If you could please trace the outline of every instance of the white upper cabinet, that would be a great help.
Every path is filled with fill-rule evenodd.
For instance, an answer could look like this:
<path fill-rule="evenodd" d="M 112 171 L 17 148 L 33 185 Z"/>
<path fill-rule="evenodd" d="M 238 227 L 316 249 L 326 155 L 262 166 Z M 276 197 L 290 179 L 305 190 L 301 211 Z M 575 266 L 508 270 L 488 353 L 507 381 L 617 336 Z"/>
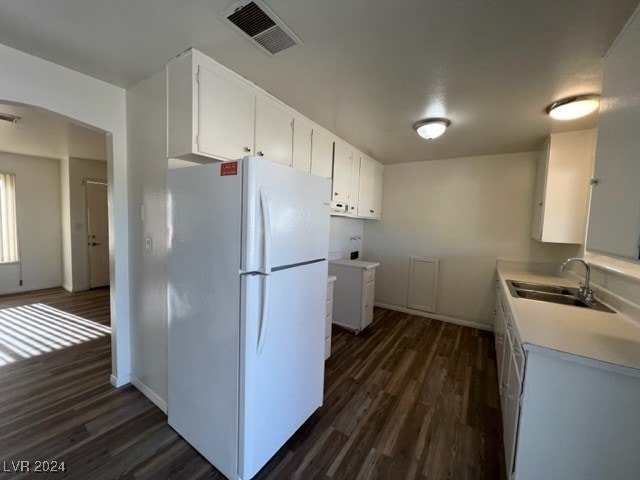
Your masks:
<path fill-rule="evenodd" d="M 368 157 L 364 156 L 360 160 L 359 183 L 358 212 L 358 216 L 369 218 L 376 218 L 376 214 L 375 205 L 376 201 L 374 196 L 376 176 L 376 163 Z"/>
<path fill-rule="evenodd" d="M 291 111 L 279 106 L 274 102 L 260 97 L 256 97 L 255 120 L 255 146 L 254 151 L 256 155 L 264 157 L 272 161 L 288 166 L 292 166 L 293 156 L 292 157 L 293 141 L 293 116 Z"/>
<path fill-rule="evenodd" d="M 319 129 L 313 128 L 312 134 L 311 173 L 328 178 L 332 178 L 334 147 L 334 141 L 331 136 Z"/>
<path fill-rule="evenodd" d="M 292 166 L 297 169 L 308 172 L 311 172 L 312 153 L 312 140 L 313 130 L 310 124 L 298 117 L 294 117 L 293 132 L 293 161 Z"/>
<path fill-rule="evenodd" d="M 332 214 L 379 219 L 382 187 L 382 166 L 325 130 L 255 85 L 222 66 L 195 49 L 191 49 L 167 64 L 167 117 L 168 125 L 167 156 L 199 163 L 234 160 L 250 155 L 263 156 L 269 160 L 320 176 L 333 179 Z"/>
<path fill-rule="evenodd" d="M 589 182 L 594 150 L 595 130 L 581 131 L 553 134 L 548 138 L 540 152 L 537 165 L 537 171 L 532 220 L 532 238 L 541 242 L 579 244 L 584 242 L 588 204 Z"/>
<path fill-rule="evenodd" d="M 339 204 L 348 207 L 350 203 L 349 195 L 351 186 L 352 160 L 352 150 L 350 146 L 341 142 L 336 142 L 333 167 L 333 177 L 332 200 L 334 205 Z"/>
<path fill-rule="evenodd" d="M 373 217 L 380 220 L 382 213 L 382 196 L 383 188 L 384 168 L 382 164 L 375 162 L 375 175 L 374 182 L 373 205 L 374 213 Z"/>
<path fill-rule="evenodd" d="M 594 176 L 595 184 L 592 189 L 592 193 L 587 241 L 587 249 L 617 256 L 636 261 L 640 260 L 640 136 L 638 127 L 640 123 L 640 89 L 637 82 L 640 77 L 640 15 L 636 15 L 614 44 L 604 60 L 603 94 L 599 118 Z"/>
<path fill-rule="evenodd" d="M 168 65 L 168 158 L 182 158 L 198 162 L 207 161 L 205 157 L 222 160 L 234 160 L 251 153 L 254 141 L 254 94 L 247 87 L 234 81 L 226 72 L 220 71 L 213 66 L 209 67 L 201 54 L 183 56 Z"/>
<path fill-rule="evenodd" d="M 360 169 L 361 161 L 364 156 L 361 152 L 354 149 L 352 153 L 351 170 L 351 175 L 349 193 L 349 208 L 348 213 L 352 216 L 360 216 L 358 207 L 359 203 L 359 189 Z"/>

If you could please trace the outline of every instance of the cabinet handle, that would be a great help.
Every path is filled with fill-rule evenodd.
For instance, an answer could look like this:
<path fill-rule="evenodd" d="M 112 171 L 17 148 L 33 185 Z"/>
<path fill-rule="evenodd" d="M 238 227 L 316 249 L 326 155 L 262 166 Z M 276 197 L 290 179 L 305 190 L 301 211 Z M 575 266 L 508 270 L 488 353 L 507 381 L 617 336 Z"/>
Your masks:
<path fill-rule="evenodd" d="M 243 148 L 244 152 L 251 152 L 251 148 L 249 147 L 244 146 L 246 147 Z"/>
<path fill-rule="evenodd" d="M 340 194 L 338 192 L 334 192 L 334 196 L 338 196 Z"/>
<path fill-rule="evenodd" d="M 259 151 L 258 150 L 257 155 L 262 157 L 263 155 L 264 157 L 264 153 L 263 151 Z"/>
<path fill-rule="evenodd" d="M 370 213 L 375 213 L 374 210 L 370 210 Z"/>
<path fill-rule="evenodd" d="M 544 204 L 541 202 L 536 205 L 541 206 Z"/>
<path fill-rule="evenodd" d="M 354 210 L 356 208 L 353 206 L 352 205 L 351 210 Z"/>

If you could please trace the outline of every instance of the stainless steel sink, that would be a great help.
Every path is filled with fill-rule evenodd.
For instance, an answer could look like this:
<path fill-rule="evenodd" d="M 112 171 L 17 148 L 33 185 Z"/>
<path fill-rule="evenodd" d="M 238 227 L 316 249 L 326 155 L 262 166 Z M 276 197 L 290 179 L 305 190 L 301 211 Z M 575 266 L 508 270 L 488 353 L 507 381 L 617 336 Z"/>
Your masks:
<path fill-rule="evenodd" d="M 594 298 L 591 303 L 578 296 L 578 288 L 553 285 L 540 284 L 507 280 L 507 284 L 511 294 L 514 297 L 559 304 L 591 309 L 612 313 L 616 312 Z"/>
<path fill-rule="evenodd" d="M 509 280 L 510 283 L 517 289 L 528 290 L 538 292 L 542 292 L 558 294 L 565 295 L 577 295 L 578 290 L 577 288 L 553 285 L 549 285 L 532 283 Z"/>

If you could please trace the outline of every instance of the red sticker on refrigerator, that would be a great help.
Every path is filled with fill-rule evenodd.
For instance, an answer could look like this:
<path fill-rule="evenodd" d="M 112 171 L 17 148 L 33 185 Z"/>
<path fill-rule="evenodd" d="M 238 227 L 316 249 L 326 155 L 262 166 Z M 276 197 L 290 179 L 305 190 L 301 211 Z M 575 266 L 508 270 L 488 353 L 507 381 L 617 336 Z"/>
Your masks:
<path fill-rule="evenodd" d="M 220 169 L 220 175 L 223 176 L 237 175 L 238 173 L 238 164 L 237 160 L 232 162 L 225 162 L 221 164 Z"/>

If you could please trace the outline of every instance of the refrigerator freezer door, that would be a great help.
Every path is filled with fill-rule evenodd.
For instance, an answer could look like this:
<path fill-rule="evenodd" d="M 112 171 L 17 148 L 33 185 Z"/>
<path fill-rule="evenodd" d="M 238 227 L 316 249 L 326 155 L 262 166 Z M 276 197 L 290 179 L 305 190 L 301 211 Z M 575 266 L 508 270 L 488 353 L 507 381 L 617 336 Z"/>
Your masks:
<path fill-rule="evenodd" d="M 246 157 L 242 161 L 244 195 L 243 200 L 243 237 L 242 268 L 244 272 L 258 271 L 268 274 L 268 269 L 293 265 L 315 260 L 328 258 L 331 183 L 329 179 L 277 164 L 260 157 Z"/>
<path fill-rule="evenodd" d="M 322 403 L 323 395 L 325 307 L 327 280 L 327 263 L 325 261 L 274 272 L 270 275 L 242 275 L 242 307 L 240 444 L 239 473 L 241 479 L 252 478 L 261 468 Z M 263 315 L 264 297 L 266 291 L 269 295 L 266 316 Z"/>
<path fill-rule="evenodd" d="M 241 175 L 227 175 L 234 170 L 226 166 L 226 172 L 221 171 L 222 164 L 209 164 L 201 166 L 173 170 L 168 173 L 168 335 L 168 420 L 170 425 L 213 464 L 229 478 L 235 478 L 237 471 L 239 405 L 240 282 L 238 274 L 240 262 L 241 220 Z"/>

